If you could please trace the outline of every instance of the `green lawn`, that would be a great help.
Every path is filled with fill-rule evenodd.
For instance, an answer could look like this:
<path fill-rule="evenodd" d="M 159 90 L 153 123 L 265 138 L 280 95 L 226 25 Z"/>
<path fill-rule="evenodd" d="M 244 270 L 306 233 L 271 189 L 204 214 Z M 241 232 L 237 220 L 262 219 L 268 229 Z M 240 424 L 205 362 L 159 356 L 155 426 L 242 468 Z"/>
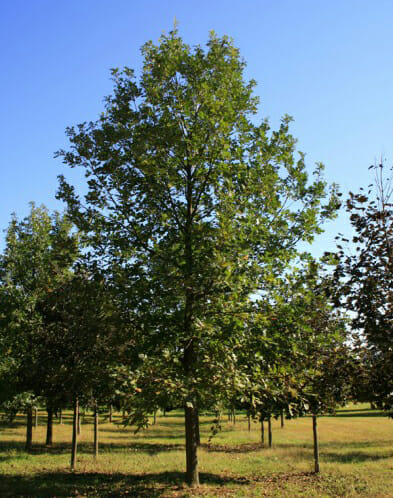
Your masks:
<path fill-rule="evenodd" d="M 80 436 L 78 465 L 76 473 L 69 472 L 71 428 L 70 412 L 66 414 L 64 425 L 54 425 L 54 446 L 50 449 L 45 447 L 45 415 L 41 413 L 39 426 L 34 431 L 34 449 L 32 455 L 24 452 L 24 417 L 19 415 L 13 426 L 2 424 L 0 428 L 0 497 L 53 497 L 76 496 L 102 497 L 139 496 L 151 497 L 160 496 L 226 496 L 333 497 L 342 496 L 393 497 L 393 422 L 378 412 L 368 410 L 365 405 L 352 405 L 332 416 L 322 417 L 319 422 L 321 465 L 321 475 L 313 474 L 312 423 L 309 417 L 285 422 L 285 428 L 280 428 L 279 420 L 273 423 L 273 449 L 263 448 L 260 443 L 260 425 L 253 423 L 249 433 L 246 418 L 238 413 L 235 426 L 225 418 L 220 433 L 207 445 L 212 417 L 205 416 L 201 418 L 202 446 L 199 459 L 202 485 L 196 490 L 190 490 L 182 484 L 185 463 L 183 418 L 180 412 L 170 412 L 167 417 L 158 417 L 156 425 L 135 435 L 132 428 L 123 428 L 119 413 L 112 424 L 103 422 L 100 429 L 100 458 L 95 464 L 92 457 L 92 419 L 87 417 Z"/>

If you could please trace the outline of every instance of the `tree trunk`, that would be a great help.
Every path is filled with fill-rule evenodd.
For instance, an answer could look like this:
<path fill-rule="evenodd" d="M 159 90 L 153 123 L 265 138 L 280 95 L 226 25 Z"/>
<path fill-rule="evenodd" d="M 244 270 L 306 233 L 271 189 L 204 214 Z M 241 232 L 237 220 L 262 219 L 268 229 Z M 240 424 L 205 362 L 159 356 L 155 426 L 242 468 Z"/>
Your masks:
<path fill-rule="evenodd" d="M 37 428 L 38 426 L 38 410 L 36 406 L 34 409 L 34 427 Z"/>
<path fill-rule="evenodd" d="M 77 435 L 79 436 L 81 433 L 81 418 L 79 409 L 79 405 L 78 407 L 78 411 L 77 422 Z"/>
<path fill-rule="evenodd" d="M 232 415 L 233 425 L 237 424 L 236 423 L 236 413 L 234 408 L 232 411 Z"/>
<path fill-rule="evenodd" d="M 47 410 L 47 424 L 46 441 L 46 445 L 48 446 L 52 446 L 53 442 L 53 409 L 48 407 Z"/>
<path fill-rule="evenodd" d="M 264 423 L 264 419 L 261 415 L 260 423 L 261 421 L 261 440 L 263 446 L 265 442 L 265 434 Z"/>
<path fill-rule="evenodd" d="M 95 403 L 94 410 L 94 459 L 97 460 L 98 456 L 98 421 L 99 423 L 98 414 L 98 407 L 97 403 Z"/>
<path fill-rule="evenodd" d="M 319 459 L 319 448 L 318 437 L 317 416 L 315 415 L 312 416 L 313 426 L 313 431 L 314 451 L 314 452 L 315 473 L 319 473 L 320 472 Z"/>
<path fill-rule="evenodd" d="M 78 433 L 77 429 L 79 416 L 79 407 L 78 398 L 76 397 L 74 401 L 73 417 L 72 436 L 72 440 L 71 463 L 71 471 L 74 471 L 76 466 L 77 448 L 77 439 Z"/>
<path fill-rule="evenodd" d="M 269 416 L 268 421 L 268 430 L 269 448 L 273 447 L 272 446 L 272 431 L 271 416 Z"/>
<path fill-rule="evenodd" d="M 30 405 L 27 409 L 26 433 L 26 440 L 25 447 L 26 451 L 30 452 L 32 448 L 32 442 L 33 422 L 33 409 Z"/>
<path fill-rule="evenodd" d="M 63 422 L 63 415 L 62 408 L 60 408 L 59 413 L 59 424 L 61 424 L 62 426 Z"/>
<path fill-rule="evenodd" d="M 112 405 L 110 405 L 109 408 L 109 423 L 112 423 L 113 417 L 113 412 Z"/>
<path fill-rule="evenodd" d="M 158 411 L 154 410 L 153 415 L 153 425 L 157 424 L 156 423 L 156 418 L 157 412 Z"/>
<path fill-rule="evenodd" d="M 186 442 L 186 480 L 189 485 L 193 487 L 199 486 L 198 458 L 197 453 L 198 444 L 197 439 L 197 419 L 196 410 L 192 402 L 187 402 L 185 409 L 185 420 Z"/>
<path fill-rule="evenodd" d="M 184 347 L 183 366 L 185 375 L 190 382 L 191 386 L 195 375 L 195 366 L 197 359 L 197 345 L 193 330 L 195 293 L 193 287 L 194 260 L 193 251 L 193 177 L 192 168 L 187 159 L 186 164 L 186 181 L 185 196 L 187 205 L 187 209 L 184 230 L 184 254 L 185 258 L 184 279 L 184 284 L 185 294 L 183 332 L 185 340 Z M 186 449 L 186 480 L 189 486 L 195 487 L 199 486 L 198 453 L 198 432 L 199 420 L 196 402 L 196 397 L 193 392 L 189 392 L 185 405 L 185 427 Z"/>
<path fill-rule="evenodd" d="M 280 415 L 281 421 L 281 428 L 284 428 L 284 414 L 282 410 Z"/>
<path fill-rule="evenodd" d="M 248 421 L 248 432 L 252 431 L 251 430 L 251 417 L 248 413 L 247 417 Z"/>

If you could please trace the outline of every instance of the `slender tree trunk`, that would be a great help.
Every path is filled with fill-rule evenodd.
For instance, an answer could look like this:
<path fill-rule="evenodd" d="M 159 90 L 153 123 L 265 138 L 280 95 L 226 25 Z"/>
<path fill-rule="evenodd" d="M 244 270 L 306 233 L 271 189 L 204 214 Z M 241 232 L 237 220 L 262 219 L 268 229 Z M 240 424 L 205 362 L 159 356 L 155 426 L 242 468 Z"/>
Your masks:
<path fill-rule="evenodd" d="M 250 414 L 247 415 L 248 423 L 248 432 L 252 431 L 251 430 L 251 418 Z"/>
<path fill-rule="evenodd" d="M 284 414 L 282 410 L 280 415 L 281 421 L 281 428 L 284 428 Z"/>
<path fill-rule="evenodd" d="M 231 421 L 231 412 L 232 411 L 228 410 L 228 422 Z"/>
<path fill-rule="evenodd" d="M 46 441 L 46 445 L 48 446 L 52 446 L 53 442 L 53 409 L 48 407 L 47 410 L 47 424 Z"/>
<path fill-rule="evenodd" d="M 79 405 L 78 406 L 77 426 L 77 435 L 79 436 L 81 433 L 81 417 L 79 409 Z"/>
<path fill-rule="evenodd" d="M 73 417 L 72 436 L 72 440 L 71 463 L 71 471 L 74 471 L 76 466 L 77 448 L 78 431 L 77 430 L 79 415 L 79 404 L 78 399 L 79 398 L 75 397 L 73 411 Z"/>
<path fill-rule="evenodd" d="M 236 423 L 236 413 L 234 408 L 232 411 L 232 415 L 233 425 L 237 424 Z"/>
<path fill-rule="evenodd" d="M 156 425 L 156 420 L 157 412 L 158 411 L 154 410 L 153 415 L 153 425 Z"/>
<path fill-rule="evenodd" d="M 38 426 L 38 410 L 36 406 L 34 409 L 34 427 L 37 428 Z"/>
<path fill-rule="evenodd" d="M 63 415 L 62 408 L 60 408 L 59 413 L 59 424 L 62 425 L 63 423 Z"/>
<path fill-rule="evenodd" d="M 185 411 L 186 448 L 186 480 L 189 485 L 193 487 L 199 486 L 198 458 L 197 453 L 198 444 L 197 439 L 197 424 L 196 426 L 197 417 L 193 403 L 190 402 L 186 404 Z"/>
<path fill-rule="evenodd" d="M 269 416 L 268 421 L 268 430 L 269 448 L 273 447 L 272 446 L 272 431 L 271 416 Z"/>
<path fill-rule="evenodd" d="M 265 442 L 265 434 L 264 423 L 264 419 L 261 415 L 260 423 L 261 421 L 261 440 L 263 446 Z"/>
<path fill-rule="evenodd" d="M 30 452 L 32 449 L 32 443 L 33 423 L 33 409 L 30 405 L 27 409 L 26 433 L 26 440 L 25 447 L 26 451 Z"/>
<path fill-rule="evenodd" d="M 99 421 L 98 416 L 98 407 L 97 403 L 95 403 L 94 410 L 94 459 L 97 460 L 98 456 L 98 425 Z"/>
<path fill-rule="evenodd" d="M 319 458 L 319 448 L 318 437 L 317 416 L 315 415 L 312 416 L 313 426 L 313 431 L 314 451 L 314 452 L 315 473 L 319 473 L 320 471 Z"/>

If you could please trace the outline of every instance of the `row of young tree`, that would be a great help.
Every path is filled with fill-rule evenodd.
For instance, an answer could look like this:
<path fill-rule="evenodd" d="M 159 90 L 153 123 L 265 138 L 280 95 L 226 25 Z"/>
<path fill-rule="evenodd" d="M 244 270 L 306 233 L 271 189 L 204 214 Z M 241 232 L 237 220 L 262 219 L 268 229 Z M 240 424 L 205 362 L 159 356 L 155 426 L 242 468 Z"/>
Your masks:
<path fill-rule="evenodd" d="M 35 396 L 45 400 L 49 414 L 64 407 L 74 407 L 72 468 L 75 464 L 78 404 L 97 408 L 113 404 L 125 410 L 128 422 L 142 428 L 148 424 L 148 414 L 172 406 L 185 408 L 186 480 L 191 485 L 198 485 L 199 411 L 245 408 L 251 417 L 267 420 L 284 412 L 288 418 L 311 412 L 316 436 L 316 417 L 350 398 L 367 399 L 387 410 L 391 408 L 392 316 L 392 215 L 389 185 L 378 166 L 376 204 L 370 193 L 351 196 L 347 205 L 355 231 L 356 253 L 351 256 L 339 246 L 339 252 L 327 256 L 335 271 L 331 271 L 298 247 L 301 242 L 311 243 L 324 222 L 335 217 L 340 204 L 337 186 L 327 187 L 320 163 L 310 178 L 289 128 L 290 119 L 285 117 L 277 131 L 271 131 L 266 119 L 256 125 L 258 100 L 253 94 L 254 81 L 244 81 L 245 64 L 231 40 L 211 34 L 206 49 L 186 45 L 175 30 L 160 38 L 158 45 L 148 42 L 142 49 L 144 64 L 138 80 L 131 69 L 113 70 L 114 88 L 98 121 L 67 129 L 71 149 L 57 153 L 67 166 L 81 168 L 87 180 L 82 198 L 62 175 L 57 196 L 67 202 L 67 213 L 50 215 L 45 208 L 32 205 L 30 215 L 21 221 L 13 218 L 7 232 L 6 247 L 0 261 L 0 336 L 2 355 L 0 378 L 3 402 L 22 395 L 28 402 L 28 427 L 32 424 L 32 404 Z M 350 330 L 356 331 L 358 340 L 349 339 Z M 354 312 L 348 319 L 343 314 L 344 308 Z"/>

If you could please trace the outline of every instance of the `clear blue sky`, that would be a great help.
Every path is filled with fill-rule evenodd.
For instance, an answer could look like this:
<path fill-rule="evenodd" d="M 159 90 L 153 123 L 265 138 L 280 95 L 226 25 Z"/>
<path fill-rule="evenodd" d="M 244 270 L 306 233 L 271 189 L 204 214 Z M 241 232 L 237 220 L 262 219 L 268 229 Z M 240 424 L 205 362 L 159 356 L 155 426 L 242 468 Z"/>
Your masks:
<path fill-rule="evenodd" d="M 95 119 L 103 109 L 102 98 L 111 91 L 109 68 L 127 65 L 138 69 L 141 61 L 139 47 L 149 39 L 157 40 L 162 32 L 170 30 L 176 16 L 181 34 L 189 44 L 205 43 L 209 30 L 232 36 L 248 64 L 247 76 L 258 81 L 256 93 L 261 96 L 261 115 L 270 117 L 273 126 L 277 126 L 282 115 L 288 113 L 294 117 L 293 133 L 299 139 L 299 149 L 306 153 L 310 170 L 315 160 L 326 164 L 326 179 L 339 183 L 344 193 L 369 183 L 368 166 L 383 154 L 389 165 L 393 162 L 393 1 L 335 0 L 328 1 L 302 0 L 146 0 L 142 1 L 122 0 L 2 0 L 0 11 L 0 189 L 0 229 L 6 228 L 12 211 L 22 217 L 28 213 L 28 201 L 43 203 L 52 209 L 62 209 L 62 204 L 54 199 L 58 174 L 67 172 L 60 160 L 52 158 L 55 151 L 67 145 L 64 131 L 67 126 Z M 334 233 L 347 228 L 343 213 L 314 247 L 316 253 L 333 248 Z"/>

